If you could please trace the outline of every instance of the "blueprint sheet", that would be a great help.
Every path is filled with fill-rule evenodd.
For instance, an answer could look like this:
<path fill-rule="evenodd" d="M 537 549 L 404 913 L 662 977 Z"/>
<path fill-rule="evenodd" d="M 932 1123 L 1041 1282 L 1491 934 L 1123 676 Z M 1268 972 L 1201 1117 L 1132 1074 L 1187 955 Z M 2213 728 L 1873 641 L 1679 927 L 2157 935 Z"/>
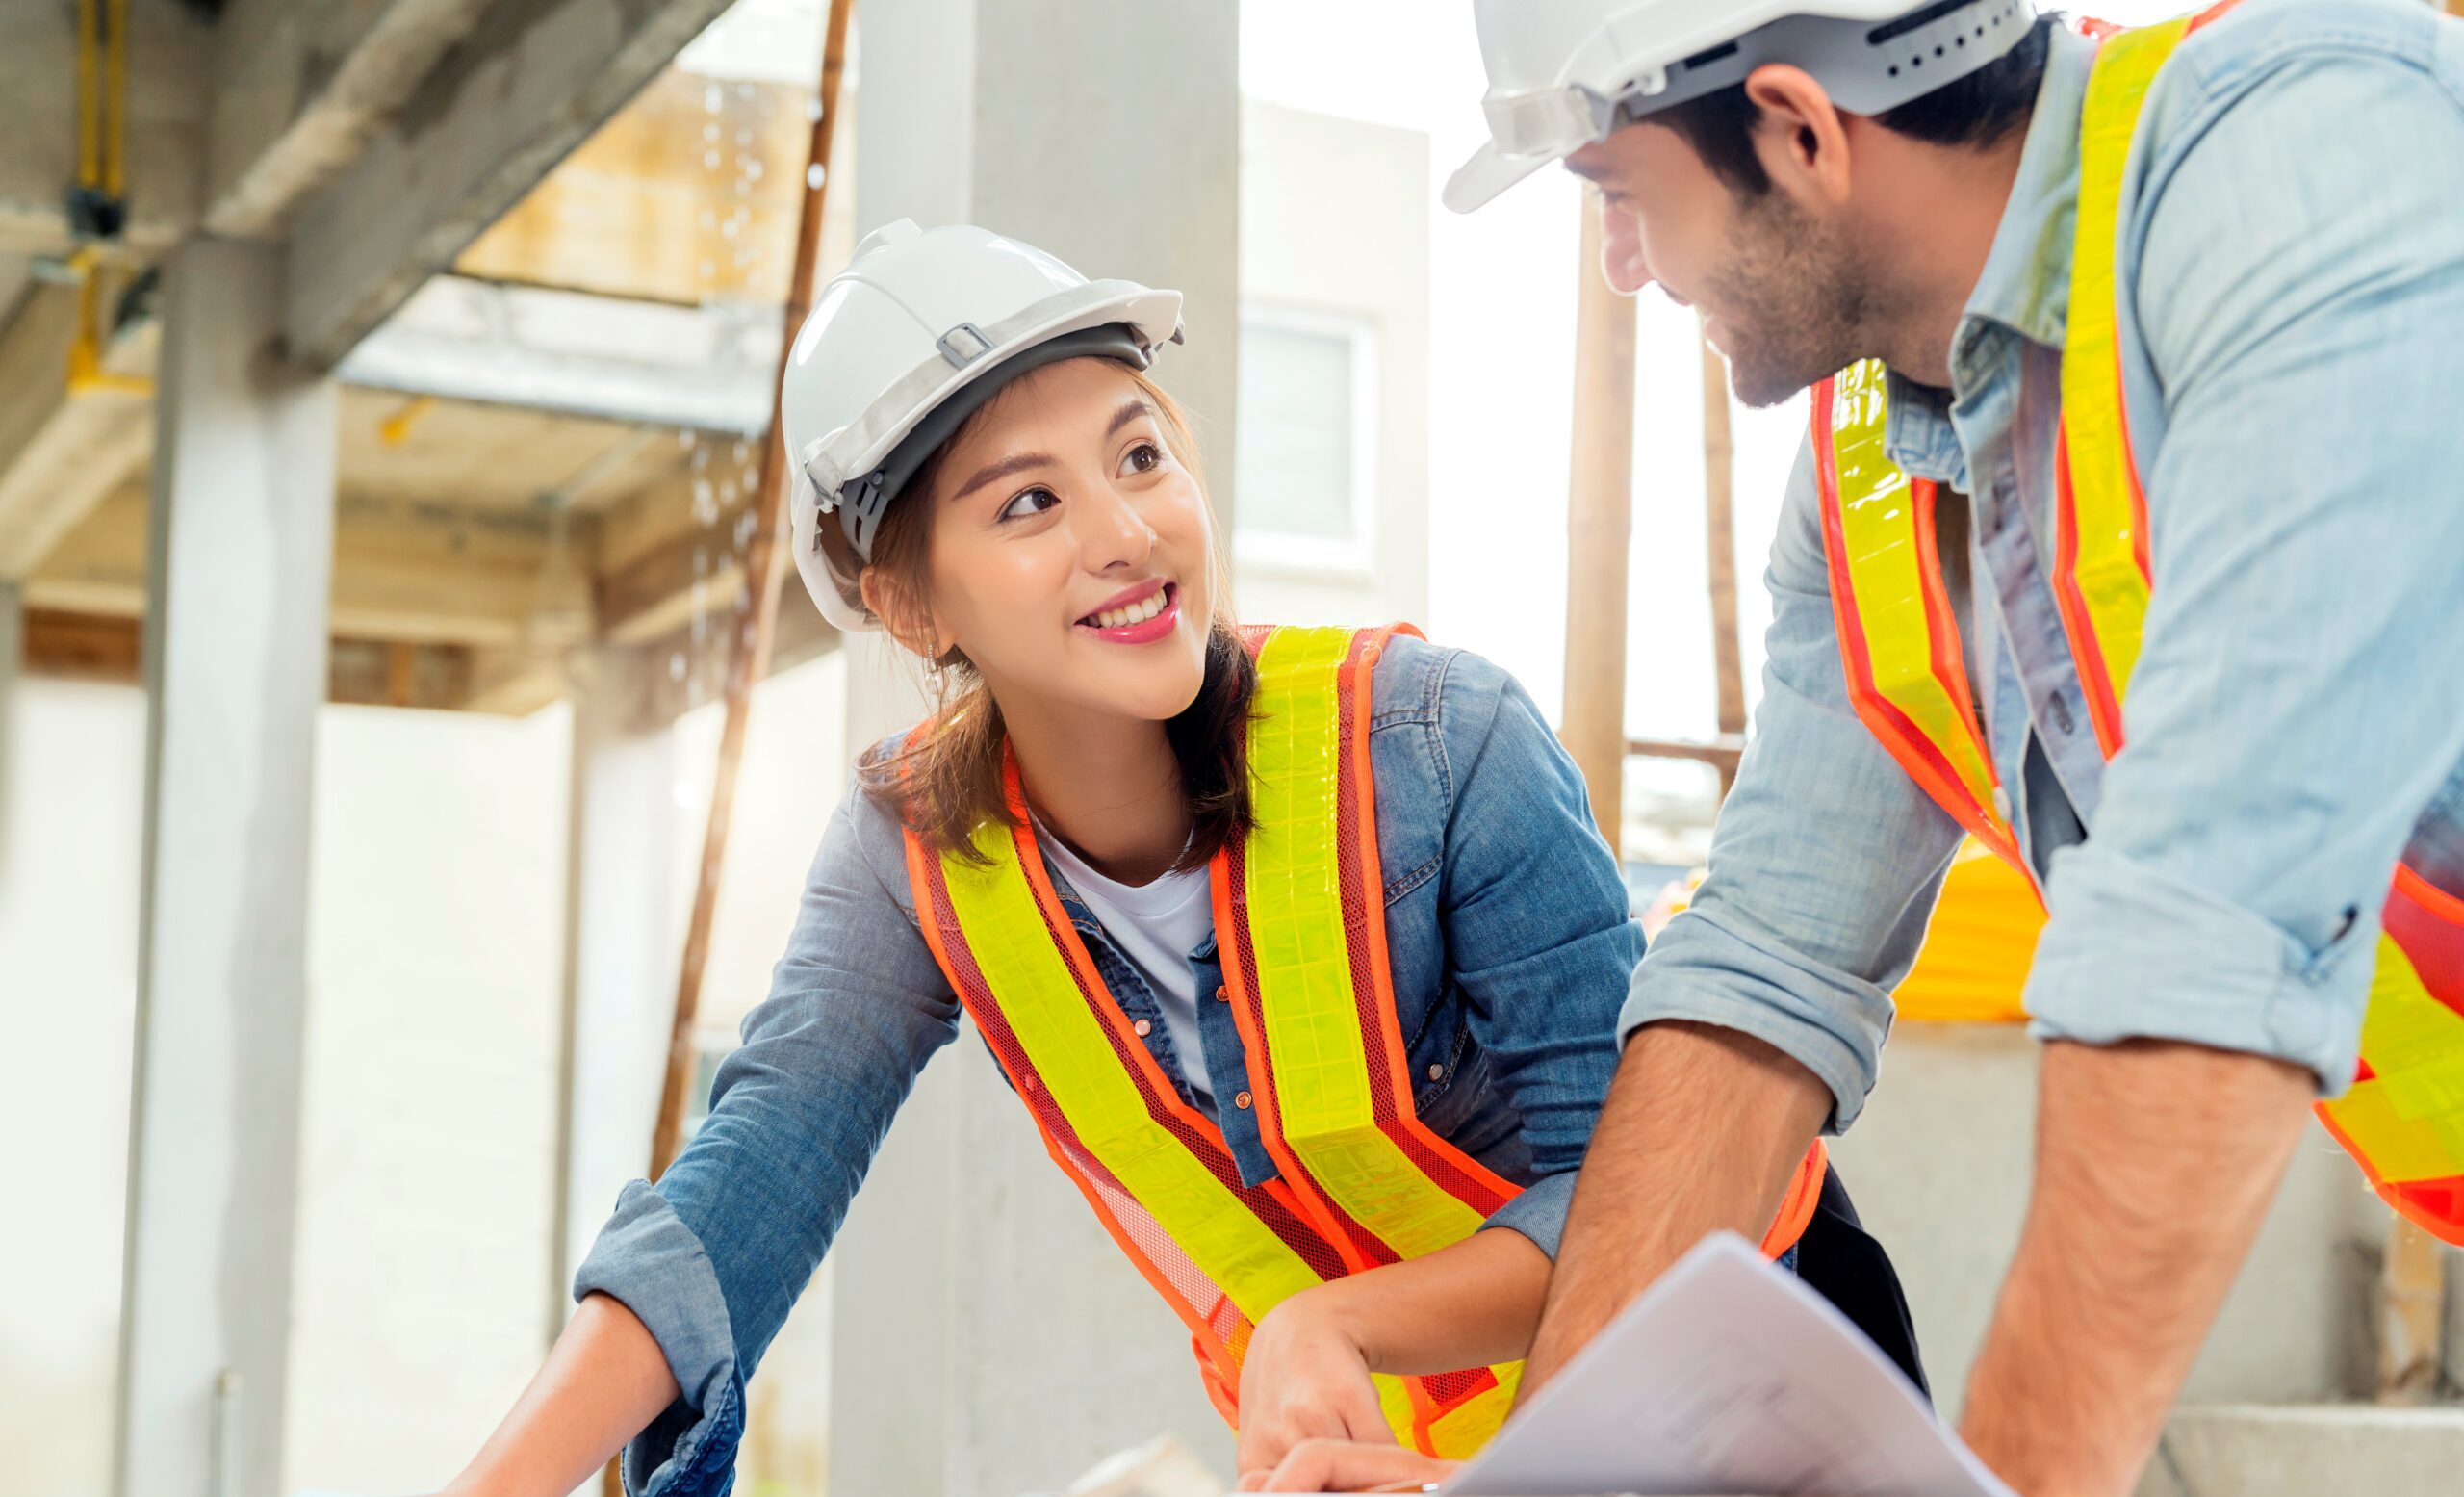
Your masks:
<path fill-rule="evenodd" d="M 2014 1497 L 1941 1424 L 1894 1366 L 1832 1305 L 1732 1233 L 1706 1240 L 1628 1307 L 1440 1490 L 1444 1497 L 1596 1497 L 1600 1494 L 1886 1494 L 1890 1497 Z"/>

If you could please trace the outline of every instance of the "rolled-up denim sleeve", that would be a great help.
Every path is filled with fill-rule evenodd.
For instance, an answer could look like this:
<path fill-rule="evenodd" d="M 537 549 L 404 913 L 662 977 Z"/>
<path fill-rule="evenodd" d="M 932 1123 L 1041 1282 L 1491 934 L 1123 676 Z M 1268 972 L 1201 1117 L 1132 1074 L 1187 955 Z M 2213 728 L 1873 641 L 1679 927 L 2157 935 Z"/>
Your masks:
<path fill-rule="evenodd" d="M 1439 901 L 1450 976 L 1466 995 L 1471 1037 L 1488 1055 L 1491 1078 L 1520 1118 L 1535 1181 L 1488 1221 L 1522 1233 L 1553 1256 L 1572 1189 L 1614 1069 L 1614 1015 L 1644 943 L 1615 860 L 1595 826 L 1579 772 L 1528 696 L 1509 673 L 1476 655 L 1458 652 L 1450 657 L 1442 691 L 1439 740 L 1450 786 Z"/>
<path fill-rule="evenodd" d="M 1873 1086 L 1893 1012 L 1889 994 L 1912 965 L 1948 865 L 1962 835 L 1958 824 L 1924 795 L 1857 717 L 1848 699 L 1820 535 L 1810 448 L 1800 453 L 1765 579 L 1774 604 L 1756 733 L 1717 822 L 1706 880 L 1637 968 L 1618 1023 L 1621 1037 L 1657 1021 L 1688 1020 L 1749 1033 L 1801 1063 L 1834 1093 L 1833 1131 L 1847 1128 Z"/>
<path fill-rule="evenodd" d="M 605 1293 L 628 1306 L 655 1337 L 681 1390 L 679 1401 L 633 1442 L 624 1460 L 629 1490 L 651 1497 L 695 1497 L 719 1489 L 741 1435 L 745 1385 L 829 1247 L 879 1145 L 926 1060 L 957 1034 L 958 1005 L 890 882 L 905 862 L 896 821 L 851 787 L 826 834 L 768 996 L 744 1021 L 743 1044 L 720 1065 L 706 1121 L 657 1184 L 631 1183 L 577 1276 L 575 1294 Z"/>
<path fill-rule="evenodd" d="M 2284 63 L 2216 115 L 2165 132 L 2182 144 L 2149 164 L 2135 301 L 2167 420 L 2147 489 L 2154 591 L 2124 708 L 2125 745 L 2111 762 L 2086 844 L 2054 860 L 2046 927 L 2026 994 L 2039 1035 L 2097 1044 L 2151 1036 L 2272 1056 L 2309 1068 L 2329 1095 L 2350 1084 L 2391 871 L 2414 827 L 2464 757 L 2464 101 L 2419 59 L 2361 48 L 2313 48 Z M 2183 92 L 2169 107 L 2195 111 L 2197 95 Z"/>

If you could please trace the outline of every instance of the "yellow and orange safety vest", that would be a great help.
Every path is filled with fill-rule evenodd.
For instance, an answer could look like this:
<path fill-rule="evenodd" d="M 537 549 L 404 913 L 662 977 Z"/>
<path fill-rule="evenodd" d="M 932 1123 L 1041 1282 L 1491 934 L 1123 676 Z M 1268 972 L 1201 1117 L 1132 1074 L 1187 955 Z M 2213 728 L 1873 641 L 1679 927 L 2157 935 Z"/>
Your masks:
<path fill-rule="evenodd" d="M 1007 775 L 1013 825 L 988 818 L 973 839 L 983 862 L 933 852 L 910 833 L 907 859 L 923 928 L 937 960 L 1042 1131 L 1048 1149 L 1126 1254 L 1187 1325 L 1210 1397 L 1235 1427 L 1242 1357 L 1254 1326 L 1284 1298 L 1344 1275 L 1428 1253 L 1467 1238 L 1519 1190 L 1420 1123 L 1389 974 L 1369 733 L 1373 666 L 1395 630 L 1279 629 L 1248 632 L 1260 676 L 1249 753 L 1257 828 L 1215 859 L 1210 873 L 1224 988 L 1245 1045 L 1251 1105 L 1279 1177 L 1248 1187 L 1218 1125 L 1184 1104 L 1114 999 L 1060 901 L 1029 823 L 1014 763 Z M 1397 1438 L 1428 1454 L 1459 1458 L 1479 1449 L 1510 1408 L 1520 1362 L 1423 1377 L 1374 1377 Z M 1801 1167 L 1764 1247 L 1775 1257 L 1801 1236 L 1821 1186 L 1825 1156 L 1818 1143 Z"/>
<path fill-rule="evenodd" d="M 1979 840 L 2030 879 L 1979 721 L 1934 531 L 1937 485 L 1903 474 L 1885 454 L 1886 388 L 1883 366 L 1870 360 L 1816 386 L 1812 399 L 1813 444 L 1833 601 L 1850 698 L 1860 718 L 1924 790 Z M 2140 651 L 2151 587 L 2145 502 L 2130 439 L 2120 375 L 2116 254 L 2125 166 L 2143 103 L 2161 67 L 2186 36 L 2231 8 L 2231 0 L 2194 15 L 2126 33 L 2105 28 L 2083 108 L 2080 184 L 2062 382 L 2053 591 L 2099 743 L 2108 758 L 2123 744 L 2123 702 Z M 2357 1082 L 2343 1097 L 2320 1105 L 2318 1115 L 2393 1208 L 2447 1241 L 2464 1246 L 2464 903 L 2400 865 L 2384 910 L 2384 934 L 2364 1023 Z"/>

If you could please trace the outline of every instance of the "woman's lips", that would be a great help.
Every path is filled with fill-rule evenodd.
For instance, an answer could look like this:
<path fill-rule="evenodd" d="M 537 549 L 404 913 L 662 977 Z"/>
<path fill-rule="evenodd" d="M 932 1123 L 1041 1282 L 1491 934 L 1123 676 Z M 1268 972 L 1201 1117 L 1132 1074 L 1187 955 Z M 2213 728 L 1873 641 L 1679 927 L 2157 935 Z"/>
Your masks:
<path fill-rule="evenodd" d="M 1168 637 L 1176 628 L 1180 612 L 1177 587 L 1168 582 L 1153 590 L 1134 589 L 1127 604 L 1116 603 L 1082 619 L 1075 627 L 1107 641 L 1132 645 L 1149 643 Z M 1121 620 L 1109 625 L 1099 622 L 1107 617 Z"/>

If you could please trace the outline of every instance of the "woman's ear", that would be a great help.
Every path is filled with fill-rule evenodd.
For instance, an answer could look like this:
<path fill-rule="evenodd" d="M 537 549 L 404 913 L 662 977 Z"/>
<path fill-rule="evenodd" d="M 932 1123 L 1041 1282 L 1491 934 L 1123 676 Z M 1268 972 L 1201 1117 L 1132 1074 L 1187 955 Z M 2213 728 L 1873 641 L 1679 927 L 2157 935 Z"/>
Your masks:
<path fill-rule="evenodd" d="M 1767 175 L 1798 200 L 1817 199 L 1835 205 L 1847 199 L 1851 189 L 1848 133 L 1841 114 L 1821 84 L 1799 67 L 1774 64 L 1756 68 L 1745 81 L 1746 95 L 1760 111 L 1754 142 Z"/>
<path fill-rule="evenodd" d="M 877 565 L 868 565 L 859 574 L 859 586 L 865 607 L 882 622 L 886 631 L 902 646 L 930 662 L 939 659 L 947 649 L 924 602 Z"/>

